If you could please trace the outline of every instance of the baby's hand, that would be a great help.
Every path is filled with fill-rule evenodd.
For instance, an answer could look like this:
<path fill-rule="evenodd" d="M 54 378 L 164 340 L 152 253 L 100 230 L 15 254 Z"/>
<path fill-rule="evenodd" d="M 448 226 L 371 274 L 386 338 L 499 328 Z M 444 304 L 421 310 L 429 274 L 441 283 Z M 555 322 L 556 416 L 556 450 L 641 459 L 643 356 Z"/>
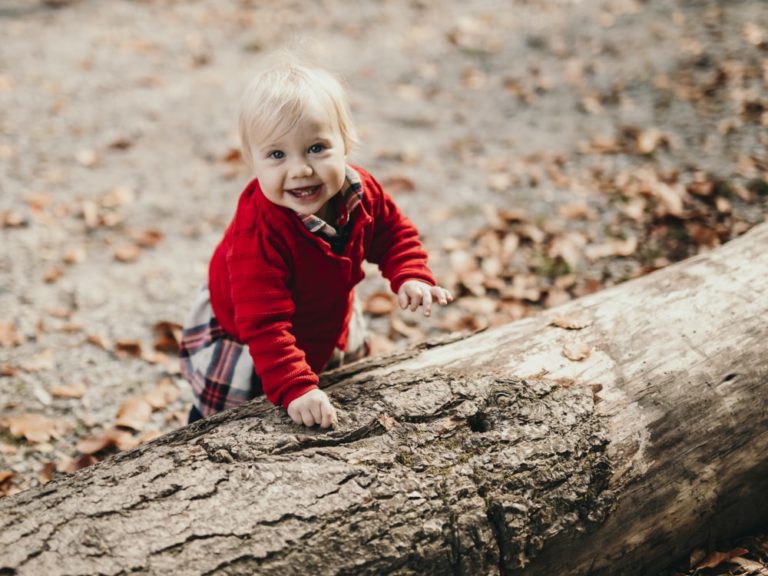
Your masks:
<path fill-rule="evenodd" d="M 398 301 L 402 309 L 410 308 L 414 312 L 421 304 L 423 307 L 423 312 L 425 316 L 430 316 L 432 303 L 435 301 L 444 306 L 453 301 L 453 297 L 448 290 L 437 286 L 432 286 L 424 282 L 417 280 L 407 280 L 401 286 L 398 291 Z"/>
<path fill-rule="evenodd" d="M 324 429 L 336 424 L 337 420 L 336 411 L 325 392 L 319 389 L 314 389 L 291 401 L 287 408 L 288 414 L 295 423 L 299 424 L 303 424 L 308 427 L 318 424 Z"/>

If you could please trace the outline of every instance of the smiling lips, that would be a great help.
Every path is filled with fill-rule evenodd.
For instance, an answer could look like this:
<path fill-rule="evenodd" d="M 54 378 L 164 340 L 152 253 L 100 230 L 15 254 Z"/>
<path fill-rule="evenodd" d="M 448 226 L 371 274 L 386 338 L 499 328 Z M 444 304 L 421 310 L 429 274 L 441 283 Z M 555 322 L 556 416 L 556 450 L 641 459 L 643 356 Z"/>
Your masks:
<path fill-rule="evenodd" d="M 285 192 L 298 199 L 304 199 L 312 197 L 316 195 L 321 189 L 322 185 L 318 185 L 314 186 L 297 188 L 285 190 Z"/>

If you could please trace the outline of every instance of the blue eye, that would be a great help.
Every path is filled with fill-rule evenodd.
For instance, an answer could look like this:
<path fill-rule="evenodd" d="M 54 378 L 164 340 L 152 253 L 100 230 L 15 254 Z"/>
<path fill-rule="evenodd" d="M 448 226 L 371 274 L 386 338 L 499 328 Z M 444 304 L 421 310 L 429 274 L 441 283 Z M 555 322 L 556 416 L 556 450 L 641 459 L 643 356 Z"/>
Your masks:
<path fill-rule="evenodd" d="M 279 150 L 275 150 L 271 152 L 270 152 L 268 156 L 270 158 L 277 160 L 284 158 L 285 156 L 284 152 L 283 152 Z"/>
<path fill-rule="evenodd" d="M 326 146 L 323 144 L 317 143 L 309 147 L 309 152 L 312 153 L 319 153 L 325 150 Z"/>

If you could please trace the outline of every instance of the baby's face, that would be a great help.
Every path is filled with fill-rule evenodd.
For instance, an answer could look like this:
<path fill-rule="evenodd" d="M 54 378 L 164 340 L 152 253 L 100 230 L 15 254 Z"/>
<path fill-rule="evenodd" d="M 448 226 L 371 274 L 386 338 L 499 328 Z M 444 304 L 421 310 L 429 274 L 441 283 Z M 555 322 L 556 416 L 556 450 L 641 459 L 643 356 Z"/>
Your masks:
<path fill-rule="evenodd" d="M 255 147 L 253 162 L 254 171 L 264 194 L 272 203 L 289 208 L 302 215 L 315 214 L 341 189 L 345 179 L 346 151 L 337 123 L 319 103 L 311 103 L 300 120 L 288 132 L 276 131 L 272 138 Z"/>

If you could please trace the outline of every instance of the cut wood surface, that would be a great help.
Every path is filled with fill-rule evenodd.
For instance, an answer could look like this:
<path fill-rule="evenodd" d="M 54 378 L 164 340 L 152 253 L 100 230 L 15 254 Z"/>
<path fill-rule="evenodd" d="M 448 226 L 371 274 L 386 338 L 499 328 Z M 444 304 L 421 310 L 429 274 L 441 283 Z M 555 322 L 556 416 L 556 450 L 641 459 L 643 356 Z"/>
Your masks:
<path fill-rule="evenodd" d="M 768 223 L 715 251 L 530 318 L 475 335 L 389 357 L 369 359 L 323 377 L 342 416 L 334 431 L 303 430 L 265 402 L 256 402 L 187 427 L 68 477 L 0 501 L 0 574 L 380 574 L 384 573 L 465 574 L 654 574 L 695 547 L 757 528 L 768 516 Z"/>

